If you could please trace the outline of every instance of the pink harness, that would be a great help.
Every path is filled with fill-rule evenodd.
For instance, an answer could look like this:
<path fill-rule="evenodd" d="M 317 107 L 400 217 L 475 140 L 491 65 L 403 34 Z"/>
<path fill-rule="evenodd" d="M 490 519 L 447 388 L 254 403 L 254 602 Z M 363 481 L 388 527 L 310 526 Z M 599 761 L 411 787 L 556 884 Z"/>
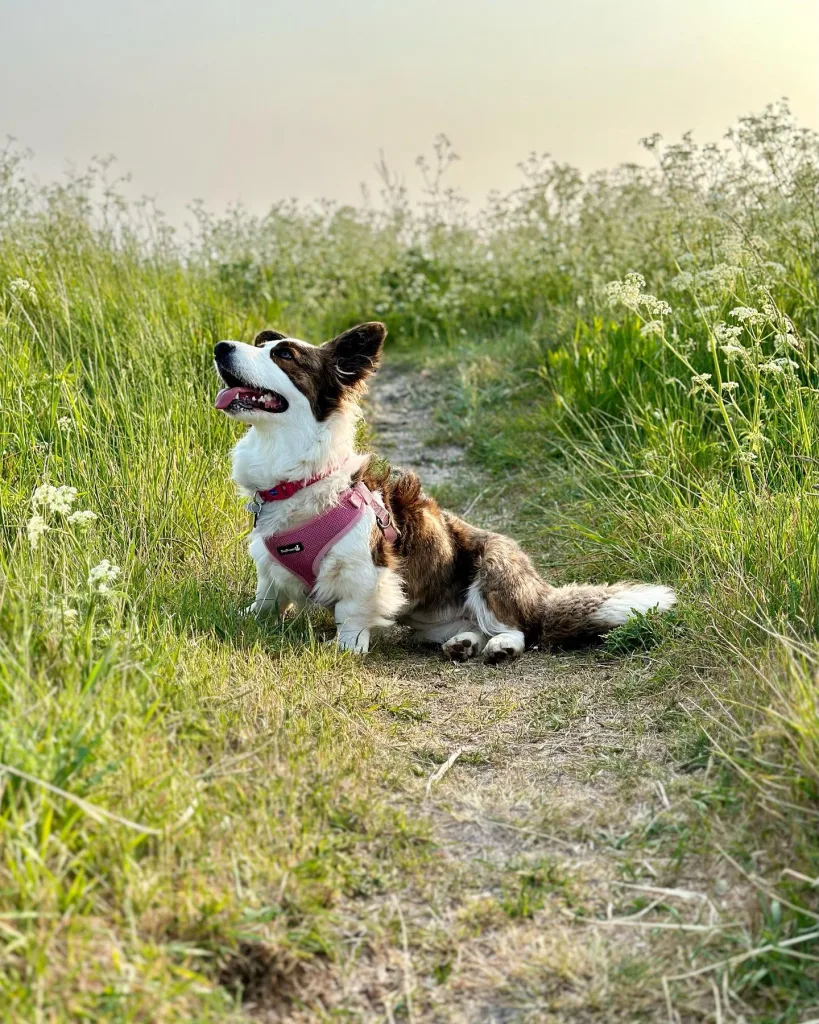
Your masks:
<path fill-rule="evenodd" d="M 306 523 L 289 531 L 275 534 L 264 538 L 265 545 L 272 558 L 302 580 L 309 592 L 314 588 L 322 559 L 329 549 L 358 523 L 368 506 L 373 509 L 378 527 L 387 541 L 394 542 L 398 537 L 398 532 L 392 524 L 389 512 L 375 497 L 362 481 L 340 495 L 337 504 Z M 261 500 L 278 500 L 291 494 L 281 494 L 281 484 L 276 488 L 258 495 Z M 258 510 L 252 502 L 248 507 L 257 514 Z"/>

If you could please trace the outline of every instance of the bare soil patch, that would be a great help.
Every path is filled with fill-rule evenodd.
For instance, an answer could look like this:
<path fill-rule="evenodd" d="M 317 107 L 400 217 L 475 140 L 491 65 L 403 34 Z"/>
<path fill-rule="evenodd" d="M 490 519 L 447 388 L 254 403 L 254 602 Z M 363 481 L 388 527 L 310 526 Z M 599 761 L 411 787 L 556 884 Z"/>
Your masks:
<path fill-rule="evenodd" d="M 662 975 L 686 971 L 691 944 L 706 947 L 745 904 L 749 893 L 726 870 L 683 848 L 686 823 L 699 775 L 682 772 L 670 746 L 666 714 L 680 695 L 675 684 L 649 697 L 623 697 L 625 675 L 648 671 L 645 662 L 604 658 L 598 650 L 532 651 L 507 667 L 447 664 L 435 650 L 420 649 L 402 634 L 377 644 L 366 671 L 393 721 L 393 743 L 383 756 L 395 785 L 394 801 L 411 819 L 427 821 L 435 855 L 425 877 L 400 879 L 396 889 L 342 908 L 351 934 L 349 959 L 338 968 L 332 1005 L 356 1019 L 470 1022 L 696 1020 L 743 1019 L 741 1003 L 728 992 L 713 1000 L 710 987 L 672 987 L 670 1003 L 663 990 Z M 416 470 L 434 490 L 467 473 L 461 448 L 441 442 L 433 419 L 439 384 L 414 370 L 389 369 L 380 372 L 366 409 L 376 451 L 395 465 Z M 476 503 L 469 514 L 486 525 L 505 517 L 490 505 Z M 666 841 L 677 831 L 682 842 Z"/>

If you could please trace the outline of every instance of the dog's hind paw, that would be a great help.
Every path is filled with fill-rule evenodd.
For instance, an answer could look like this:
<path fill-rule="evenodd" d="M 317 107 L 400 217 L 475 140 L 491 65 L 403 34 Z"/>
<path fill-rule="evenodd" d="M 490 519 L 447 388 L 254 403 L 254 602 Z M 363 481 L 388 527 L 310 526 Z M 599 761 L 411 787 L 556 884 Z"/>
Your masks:
<path fill-rule="evenodd" d="M 493 637 L 487 642 L 483 652 L 483 659 L 487 664 L 496 665 L 512 660 L 522 654 L 525 646 L 524 634 L 518 631 L 509 631 Z"/>
<path fill-rule="evenodd" d="M 484 640 L 481 634 L 476 632 L 463 632 L 456 635 L 442 645 L 442 652 L 451 660 L 457 662 L 464 662 L 476 656 L 483 648 Z"/>

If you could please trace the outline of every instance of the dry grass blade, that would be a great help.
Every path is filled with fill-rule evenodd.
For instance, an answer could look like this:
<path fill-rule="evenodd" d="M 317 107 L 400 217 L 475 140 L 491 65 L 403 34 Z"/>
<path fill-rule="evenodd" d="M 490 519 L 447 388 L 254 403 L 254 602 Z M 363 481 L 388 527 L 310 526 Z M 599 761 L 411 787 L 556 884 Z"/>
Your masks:
<path fill-rule="evenodd" d="M 142 825 L 107 810 L 89 802 L 53 784 L 8 765 L 0 763 L 0 772 L 5 772 L 44 789 L 72 803 L 98 822 L 112 821 L 145 835 L 162 835 L 161 830 Z"/>
<path fill-rule="evenodd" d="M 464 748 L 460 747 L 451 753 L 445 762 L 440 765 L 436 771 L 431 774 L 427 780 L 425 792 L 427 798 L 430 796 L 433 785 L 442 779 L 450 770 L 463 752 Z"/>

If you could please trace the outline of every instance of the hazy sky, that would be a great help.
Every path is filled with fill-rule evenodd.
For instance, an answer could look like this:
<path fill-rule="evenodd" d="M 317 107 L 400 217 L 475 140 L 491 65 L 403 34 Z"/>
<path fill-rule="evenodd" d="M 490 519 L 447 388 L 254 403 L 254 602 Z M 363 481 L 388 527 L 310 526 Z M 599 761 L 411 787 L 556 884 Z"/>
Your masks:
<path fill-rule="evenodd" d="M 508 188 L 518 181 L 514 165 L 531 150 L 545 151 L 588 170 L 642 157 L 636 140 L 656 130 L 671 139 L 690 128 L 702 139 L 715 139 L 736 118 L 786 94 L 802 122 L 818 128 L 819 33 L 816 0 L 380 0 L 0 0 L 0 137 L 9 133 L 35 151 L 38 175 L 50 179 L 70 161 L 81 166 L 93 155 L 115 154 L 139 193 L 155 194 L 175 220 L 194 197 L 217 209 L 236 199 L 259 211 L 281 196 L 356 198 L 361 180 L 372 182 L 379 151 L 413 183 L 413 161 L 440 131 L 448 134 L 462 158 L 453 177 L 475 199 L 493 187 Z"/>

